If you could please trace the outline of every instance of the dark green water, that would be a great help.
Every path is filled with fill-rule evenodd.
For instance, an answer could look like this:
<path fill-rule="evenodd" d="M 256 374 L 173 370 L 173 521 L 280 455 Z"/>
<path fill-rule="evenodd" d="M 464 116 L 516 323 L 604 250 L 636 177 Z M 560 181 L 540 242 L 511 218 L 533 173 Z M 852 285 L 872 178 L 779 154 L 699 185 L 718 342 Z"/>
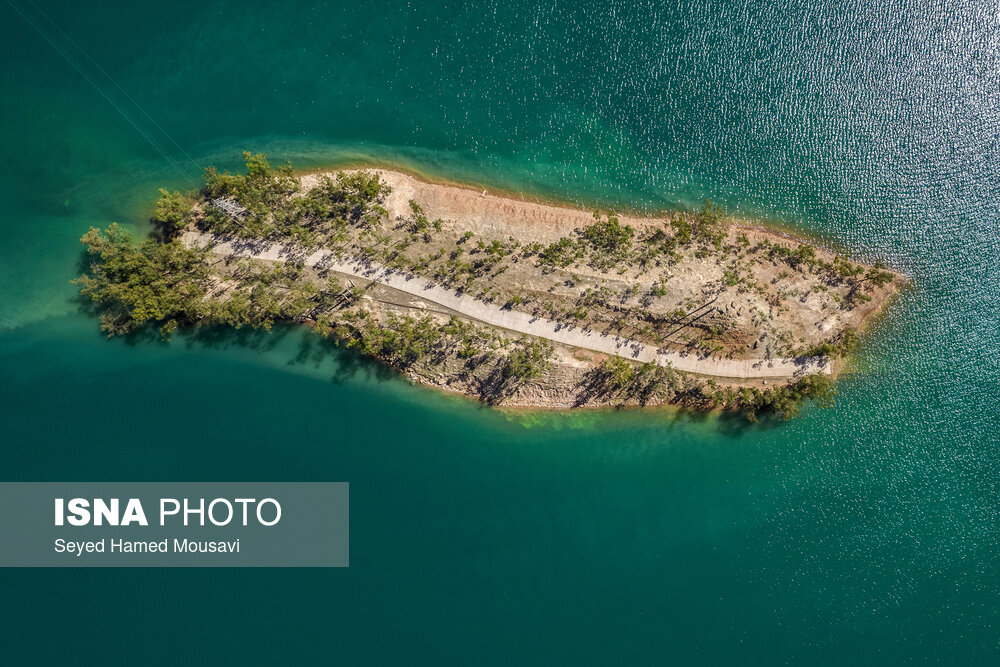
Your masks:
<path fill-rule="evenodd" d="M 351 568 L 344 570 L 0 570 L 0 664 L 258 664 L 690 664 L 896 664 L 908 661 L 995 665 L 1000 653 L 1000 410 L 997 320 L 1000 313 L 1000 23 L 994 2 L 687 2 L 303 3 L 167 2 L 18 4 L 38 21 L 41 8 L 67 32 L 46 29 L 162 142 L 167 140 L 123 94 L 137 102 L 191 157 L 169 143 L 179 174 L 7 4 L 0 6 L 0 427 L 0 478 L 7 480 L 328 480 L 351 482 Z M 917 280 L 862 351 L 863 373 L 842 382 L 837 407 L 776 428 L 750 428 L 724 421 L 635 412 L 510 416 L 388 379 L 350 357 L 314 361 L 295 330 L 251 342 L 226 335 L 212 345 L 179 340 L 168 346 L 106 342 L 72 300 L 82 232 L 115 219 L 143 230 L 159 185 L 185 188 L 200 162 L 232 167 L 247 147 L 309 167 L 361 157 L 399 163 L 431 173 L 575 201 L 643 207 L 687 206 L 709 196 L 733 211 L 775 218 L 901 268 Z"/>

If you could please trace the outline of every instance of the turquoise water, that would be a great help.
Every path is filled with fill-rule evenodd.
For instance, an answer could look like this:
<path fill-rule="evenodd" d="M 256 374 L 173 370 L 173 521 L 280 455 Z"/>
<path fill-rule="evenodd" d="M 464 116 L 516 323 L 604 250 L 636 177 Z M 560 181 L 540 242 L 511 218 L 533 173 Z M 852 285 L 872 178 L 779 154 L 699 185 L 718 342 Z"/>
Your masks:
<path fill-rule="evenodd" d="M 0 147 L 0 427 L 0 471 L 4 480 L 332 480 L 352 483 L 350 570 L 0 570 L 0 664 L 266 663 L 591 664 L 895 664 L 912 661 L 995 665 L 1000 649 L 998 316 L 1000 312 L 1000 24 L 991 2 L 684 3 L 267 3 L 44 3 L 17 2 L 167 149 L 175 169 L 9 6 L 0 6 Z M 735 213 L 778 220 L 904 270 L 917 281 L 863 347 L 860 373 L 843 381 L 836 407 L 785 425 L 753 428 L 728 420 L 654 412 L 506 414 L 408 385 L 349 355 L 318 357 L 298 331 L 138 345 L 104 340 L 72 299 L 83 231 L 116 220 L 143 231 L 158 186 L 186 188 L 202 163 L 234 168 L 244 148 L 311 167 L 364 158 L 582 204 L 650 208 L 692 206 L 708 195 Z"/>

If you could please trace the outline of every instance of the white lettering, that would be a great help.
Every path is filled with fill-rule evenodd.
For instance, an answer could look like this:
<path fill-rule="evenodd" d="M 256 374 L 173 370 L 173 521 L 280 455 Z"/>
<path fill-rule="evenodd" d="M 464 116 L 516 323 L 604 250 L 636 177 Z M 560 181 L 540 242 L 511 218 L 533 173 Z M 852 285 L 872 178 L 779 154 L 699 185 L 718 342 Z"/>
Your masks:
<path fill-rule="evenodd" d="M 70 541 L 60 538 L 55 540 L 54 545 L 54 551 L 58 553 L 66 553 L 75 554 L 76 557 L 80 557 L 84 552 L 91 553 L 103 553 L 105 549 L 105 542 L 103 539 L 99 541 Z"/>
<path fill-rule="evenodd" d="M 136 523 L 143 526 L 148 526 L 148 522 L 141 504 L 137 498 L 129 499 L 121 525 L 126 526 Z"/>
<path fill-rule="evenodd" d="M 168 515 L 177 515 L 180 510 L 180 504 L 176 499 L 168 498 L 161 498 L 160 503 L 160 524 L 161 526 L 165 525 L 165 517 Z M 167 503 L 172 503 L 173 509 L 169 511 L 166 508 Z"/>
<path fill-rule="evenodd" d="M 261 500 L 257 507 L 257 518 L 260 523 L 265 526 L 272 526 L 280 521 L 281 515 L 281 508 L 279 503 L 272 498 L 266 498 Z M 275 511 L 275 516 L 273 520 L 269 522 L 264 520 L 262 514 L 262 509 L 266 503 L 270 503 L 274 505 Z"/>
<path fill-rule="evenodd" d="M 199 499 L 198 508 L 194 509 L 190 508 L 188 503 L 188 499 L 184 498 L 184 525 L 188 527 L 188 519 L 189 515 L 194 514 L 198 515 L 200 524 L 198 525 L 205 526 L 205 506 L 204 499 Z"/>
<path fill-rule="evenodd" d="M 255 499 L 251 498 L 236 498 L 234 502 L 242 505 L 242 525 L 247 526 L 248 517 L 247 512 L 247 505 L 250 503 L 256 503 Z"/>
<path fill-rule="evenodd" d="M 223 498 L 217 498 L 210 503 L 208 508 L 209 518 L 212 523 L 217 526 L 221 526 L 228 525 L 231 521 L 233 517 L 233 506 L 229 501 Z M 215 519 L 214 508 L 219 504 L 223 504 L 227 508 L 228 513 L 224 521 L 219 521 Z"/>
<path fill-rule="evenodd" d="M 113 498 L 110 505 L 102 499 L 94 499 L 93 511 L 94 526 L 102 526 L 104 520 L 108 520 L 108 525 L 117 526 L 119 522 L 119 499 Z"/>
<path fill-rule="evenodd" d="M 82 526 L 88 524 L 90 520 L 89 503 L 87 500 L 80 498 L 74 498 L 68 502 L 68 508 L 71 514 L 68 520 L 71 525 L 78 526 Z"/>

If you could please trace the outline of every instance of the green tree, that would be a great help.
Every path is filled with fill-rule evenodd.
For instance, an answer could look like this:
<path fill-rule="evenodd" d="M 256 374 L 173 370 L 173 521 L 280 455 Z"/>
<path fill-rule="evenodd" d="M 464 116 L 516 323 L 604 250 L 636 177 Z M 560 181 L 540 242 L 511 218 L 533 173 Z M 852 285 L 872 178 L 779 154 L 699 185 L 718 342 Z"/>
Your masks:
<path fill-rule="evenodd" d="M 717 249 L 721 249 L 723 241 L 727 234 L 721 207 L 713 203 L 710 199 L 706 199 L 701 211 L 696 214 L 694 229 L 697 236 L 705 241 L 713 244 Z"/>
<path fill-rule="evenodd" d="M 80 288 L 81 294 L 104 308 L 101 318 L 101 329 L 111 336 L 129 333 L 146 324 L 157 323 L 168 325 L 163 332 L 166 337 L 179 323 L 199 320 L 205 313 L 205 297 L 209 280 L 209 270 L 205 258 L 206 251 L 188 248 L 174 240 L 163 243 L 150 239 L 136 247 L 131 233 L 114 222 L 104 231 L 92 227 L 81 239 L 92 259 L 89 271 L 72 282 Z"/>
<path fill-rule="evenodd" d="M 580 251 L 577 243 L 572 239 L 568 237 L 563 237 L 546 247 L 539 252 L 539 264 L 555 267 L 565 267 L 574 263 L 580 256 Z"/>
<path fill-rule="evenodd" d="M 614 356 L 605 360 L 602 365 L 602 371 L 605 375 L 608 383 L 611 389 L 618 391 L 622 390 L 629 386 L 636 378 L 637 374 L 635 368 L 629 363 L 620 357 Z"/>
<path fill-rule="evenodd" d="M 213 212 L 207 217 L 215 230 L 247 236 L 264 236 L 275 230 L 268 222 L 273 214 L 289 196 L 300 190 L 300 183 L 293 173 L 290 163 L 277 168 L 271 166 L 265 154 L 245 151 L 243 157 L 247 171 L 245 175 L 226 172 L 220 173 L 212 166 L 205 170 L 205 186 L 203 192 L 209 198 L 231 198 L 250 213 L 241 224 L 221 212 Z"/>
<path fill-rule="evenodd" d="M 893 282 L 894 278 L 892 273 L 883 269 L 880 264 L 875 267 L 869 269 L 865 276 L 865 280 L 874 286 L 881 287 Z"/>
<path fill-rule="evenodd" d="M 596 265 L 605 267 L 617 260 L 624 259 L 628 254 L 636 231 L 629 225 L 622 225 L 617 217 L 610 214 L 606 219 L 602 220 L 600 214 L 595 212 L 594 216 L 597 221 L 583 230 L 582 235 L 589 245 L 592 253 L 592 262 Z"/>
<path fill-rule="evenodd" d="M 367 354 L 381 358 L 397 367 L 407 367 L 429 354 L 441 338 L 440 329 L 429 315 L 419 318 L 390 314 L 384 324 L 370 321 L 366 322 L 358 331 L 358 336 L 351 344 Z"/>
<path fill-rule="evenodd" d="M 524 346 L 513 351 L 509 354 L 502 368 L 502 375 L 507 380 L 522 381 L 539 377 L 551 368 L 551 357 L 553 350 L 551 343 L 540 339 L 533 339 Z"/>
<path fill-rule="evenodd" d="M 163 236 L 168 239 L 172 237 L 190 222 L 192 218 L 192 202 L 186 197 L 178 192 L 171 193 L 161 187 L 159 191 L 160 197 L 156 203 L 152 221 L 158 228 Z"/>
<path fill-rule="evenodd" d="M 693 238 L 693 227 L 690 222 L 683 218 L 678 218 L 671 221 L 671 225 L 674 231 L 674 239 L 678 245 L 686 245 L 692 242 Z"/>

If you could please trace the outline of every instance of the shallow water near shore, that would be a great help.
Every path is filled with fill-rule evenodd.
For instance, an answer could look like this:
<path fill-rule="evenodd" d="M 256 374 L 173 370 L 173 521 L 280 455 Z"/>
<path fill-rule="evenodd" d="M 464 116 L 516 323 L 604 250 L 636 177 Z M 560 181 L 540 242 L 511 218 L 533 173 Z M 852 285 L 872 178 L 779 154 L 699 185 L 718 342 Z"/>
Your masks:
<path fill-rule="evenodd" d="M 1000 618 L 1000 396 L 1000 273 L 1000 144 L 1000 32 L 994 7 L 985 2 L 822 5 L 767 2 L 746 6 L 705 3 L 421 3 L 414 5 L 163 3 L 108 9 L 54 2 L 19 7 L 51 16 L 184 150 L 175 147 L 95 69 L 95 78 L 163 143 L 179 174 L 7 4 L 0 7 L 0 118 L 0 413 L 4 480 L 329 480 L 351 482 L 351 568 L 344 570 L 0 570 L 0 663 L 39 664 L 209 661 L 477 664 L 883 663 L 922 659 L 957 664 L 996 664 Z M 76 302 L 70 280 L 82 270 L 79 237 L 91 226 L 119 221 L 144 234 L 158 187 L 189 189 L 205 163 L 235 169 L 245 148 L 306 168 L 373 162 L 588 207 L 693 208 L 708 196 L 734 214 L 773 220 L 838 242 L 864 259 L 882 259 L 916 280 L 874 327 L 834 406 L 782 425 L 749 426 L 714 417 L 663 411 L 508 412 L 416 387 L 347 352 L 321 355 L 295 327 L 261 337 L 229 332 L 161 344 L 106 340 Z"/>

